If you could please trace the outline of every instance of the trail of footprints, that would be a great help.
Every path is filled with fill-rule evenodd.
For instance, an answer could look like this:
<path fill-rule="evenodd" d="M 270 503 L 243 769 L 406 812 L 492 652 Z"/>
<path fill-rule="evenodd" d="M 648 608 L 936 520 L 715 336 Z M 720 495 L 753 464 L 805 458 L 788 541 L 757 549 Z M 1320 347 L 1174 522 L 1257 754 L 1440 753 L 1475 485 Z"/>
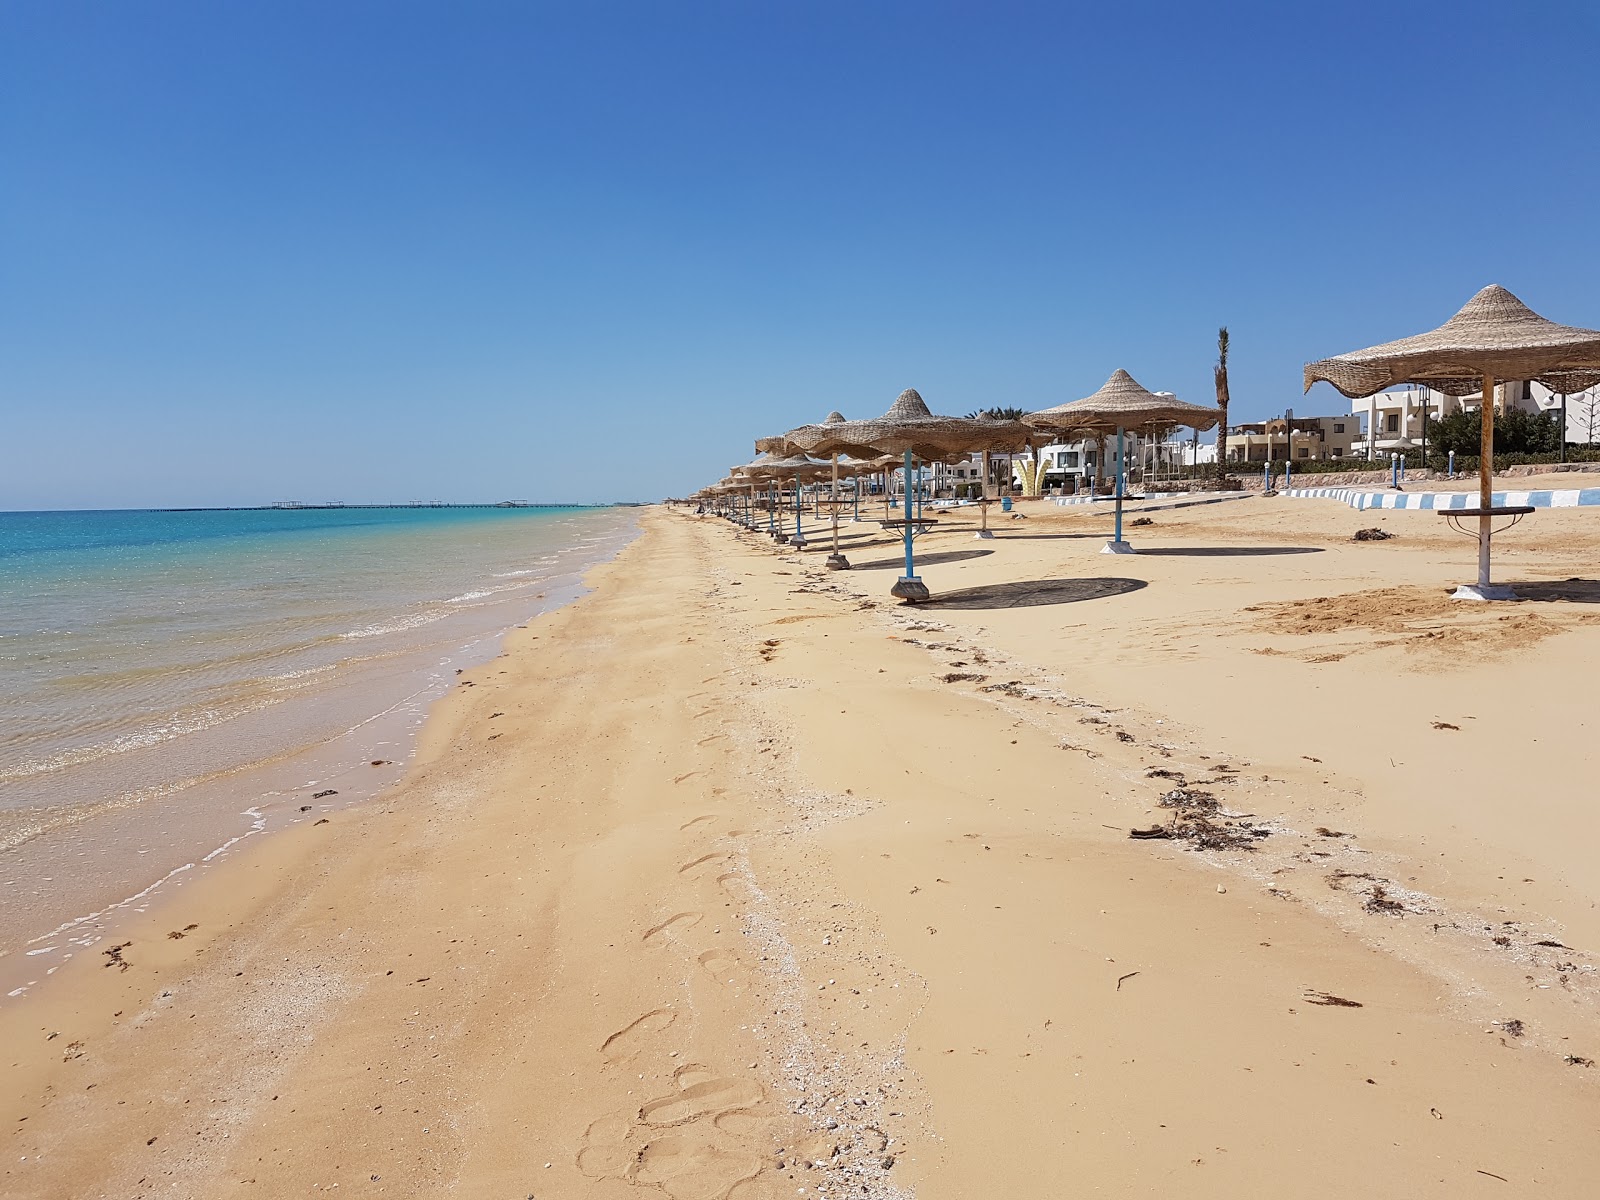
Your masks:
<path fill-rule="evenodd" d="M 603 1116 L 588 1125 L 576 1157 L 577 1168 L 590 1179 L 614 1181 L 626 1189 L 663 1194 L 675 1200 L 761 1200 L 776 1195 L 759 1176 L 771 1164 L 779 1118 L 763 1087 L 756 1081 L 700 1063 L 690 1063 L 673 1070 L 666 1090 L 627 1113 Z M 705 914 L 693 908 L 672 913 L 640 935 L 650 949 L 683 954 L 717 984 L 740 993 L 752 982 L 752 971 L 733 949 L 719 944 L 706 945 Z M 673 1048 L 672 1030 L 683 1032 L 679 1008 L 668 1005 L 647 1012 L 606 1038 L 598 1050 L 609 1064 L 638 1072 L 653 1056 L 664 1061 Z M 712 850 L 689 859 L 676 872 L 681 880 L 699 889 L 712 882 L 728 900 L 740 905 L 753 899 L 751 887 L 726 850 Z M 680 830 L 696 837 L 711 833 L 720 815 L 704 814 L 685 823 Z M 717 840 L 738 835 L 738 830 L 728 830 Z"/>

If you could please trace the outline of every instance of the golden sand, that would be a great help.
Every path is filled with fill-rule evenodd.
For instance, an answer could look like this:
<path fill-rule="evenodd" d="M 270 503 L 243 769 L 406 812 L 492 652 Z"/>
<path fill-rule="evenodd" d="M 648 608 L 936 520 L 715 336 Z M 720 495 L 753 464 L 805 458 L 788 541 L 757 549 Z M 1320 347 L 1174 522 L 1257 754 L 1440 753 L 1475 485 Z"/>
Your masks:
<path fill-rule="evenodd" d="M 1500 578 L 1550 585 L 1537 601 L 1507 606 L 1450 604 L 1443 590 L 1471 573 L 1473 549 L 1431 513 L 1358 513 L 1330 502 L 1257 499 L 1150 513 L 1132 557 L 1099 556 L 1109 514 L 1031 504 L 982 542 L 959 515 L 919 542 L 935 604 L 907 609 L 888 599 L 899 550 L 872 522 L 844 526 L 850 573 L 709 518 L 652 510 L 642 538 L 592 576 L 595 593 L 519 632 L 431 717 L 415 770 L 382 800 L 275 839 L 154 912 L 103 965 L 81 961 L 0 1019 L 6 1055 L 4 1197 L 371 1195 L 701 1200 L 812 1197 L 1587 1196 L 1600 1169 L 1600 1055 L 1595 704 L 1600 652 L 1594 579 L 1600 513 L 1544 510 L 1496 544 Z M 1373 524 L 1398 535 L 1385 543 L 1349 540 Z"/>

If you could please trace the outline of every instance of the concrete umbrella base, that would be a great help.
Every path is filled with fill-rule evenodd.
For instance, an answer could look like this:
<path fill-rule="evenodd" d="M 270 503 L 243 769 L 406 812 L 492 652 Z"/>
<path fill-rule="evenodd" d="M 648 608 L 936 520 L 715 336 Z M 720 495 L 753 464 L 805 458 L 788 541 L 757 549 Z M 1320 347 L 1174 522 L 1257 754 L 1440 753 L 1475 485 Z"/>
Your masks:
<path fill-rule="evenodd" d="M 891 589 L 891 595 L 910 603 L 918 603 L 930 599 L 930 593 L 925 585 L 919 578 L 909 577 L 901 577 Z"/>
<path fill-rule="evenodd" d="M 995 535 L 991 531 L 984 529 L 977 532 L 973 535 L 975 539 L 989 540 L 994 538 Z"/>
<path fill-rule="evenodd" d="M 1452 594 L 1451 599 L 1482 601 L 1514 601 L 1520 599 L 1511 587 L 1503 585 L 1481 584 L 1461 584 Z"/>
<path fill-rule="evenodd" d="M 1111 540 L 1107 542 L 1100 552 L 1104 554 L 1134 554 L 1138 552 L 1126 541 Z"/>
<path fill-rule="evenodd" d="M 830 570 L 847 570 L 851 569 L 850 563 L 844 555 L 838 553 L 829 555 L 826 561 L 826 567 Z"/>

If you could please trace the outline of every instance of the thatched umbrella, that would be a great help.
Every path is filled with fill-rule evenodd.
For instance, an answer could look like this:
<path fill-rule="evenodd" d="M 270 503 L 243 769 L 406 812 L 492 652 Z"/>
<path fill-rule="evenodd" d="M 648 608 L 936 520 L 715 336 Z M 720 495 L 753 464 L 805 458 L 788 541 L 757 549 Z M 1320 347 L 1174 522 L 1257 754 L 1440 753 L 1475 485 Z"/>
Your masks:
<path fill-rule="evenodd" d="M 837 456 L 838 464 L 845 474 L 852 477 L 855 482 L 853 490 L 853 512 L 852 521 L 857 523 L 861 520 L 859 512 L 861 485 L 861 480 L 867 476 L 883 472 L 898 461 L 891 456 L 882 456 L 871 459 L 862 459 L 847 455 Z"/>
<path fill-rule="evenodd" d="M 1479 508 L 1454 511 L 1454 515 L 1478 517 L 1478 577 L 1476 585 L 1461 585 L 1454 595 L 1466 599 L 1515 599 L 1512 589 L 1490 584 L 1490 548 L 1493 518 L 1504 515 L 1519 517 L 1531 509 L 1494 509 L 1492 491 L 1494 390 L 1496 382 L 1537 380 L 1559 393 L 1579 392 L 1600 382 L 1600 331 L 1564 326 L 1539 316 L 1503 287 L 1491 285 L 1480 290 L 1455 316 L 1434 331 L 1308 364 L 1304 369 L 1304 389 L 1322 379 L 1351 399 L 1368 396 L 1396 384 L 1415 383 L 1458 397 L 1481 392 Z"/>
<path fill-rule="evenodd" d="M 781 458 L 771 458 L 759 469 L 758 477 L 764 477 L 779 481 L 787 479 L 792 480 L 795 486 L 795 534 L 788 540 L 795 546 L 804 547 L 806 543 L 801 526 L 800 486 L 802 482 L 816 479 L 828 468 L 828 463 L 812 459 L 802 454 L 795 454 Z M 776 536 L 782 542 L 786 536 L 780 533 Z"/>
<path fill-rule="evenodd" d="M 830 505 L 832 541 L 832 552 L 826 562 L 828 569 L 849 569 L 849 562 L 840 552 L 838 538 L 838 488 L 840 457 L 839 452 L 835 451 L 830 454 L 831 468 Z M 846 420 L 840 412 L 834 410 L 829 413 L 819 425 L 824 428 L 841 424 Z"/>
<path fill-rule="evenodd" d="M 929 592 L 914 570 L 911 470 L 913 457 L 931 461 L 975 451 L 1017 449 L 1027 440 L 1030 431 L 1018 422 L 933 415 L 915 389 L 906 389 L 883 416 L 868 420 L 841 422 L 793 430 L 785 437 L 809 453 L 848 454 L 861 459 L 888 453 L 903 455 L 907 486 L 904 495 L 905 519 L 903 525 L 905 572 L 891 590 L 892 594 L 912 603 L 929 598 Z"/>
<path fill-rule="evenodd" d="M 803 426 L 782 435 L 774 435 L 757 439 L 755 444 L 757 449 L 765 452 L 786 454 L 803 453 L 803 448 L 791 436 L 800 431 L 819 430 L 844 423 L 846 419 L 836 410 L 829 413 L 822 422 L 812 425 Z M 826 562 L 828 569 L 849 569 L 848 560 L 840 553 L 838 541 L 838 488 L 840 457 L 838 451 L 830 453 L 832 471 L 830 493 L 830 509 L 832 516 L 832 552 Z"/>
<path fill-rule="evenodd" d="M 737 476 L 742 476 L 748 481 L 752 505 L 754 504 L 757 483 L 769 484 L 768 521 L 768 534 L 776 538 L 775 499 L 770 494 L 770 484 L 780 476 L 769 468 L 782 460 L 782 455 L 772 451 L 762 451 L 750 462 L 733 468 L 732 473 Z"/>
<path fill-rule="evenodd" d="M 1132 547 L 1122 539 L 1123 497 L 1126 488 L 1122 439 L 1125 428 L 1156 424 L 1182 425 L 1204 430 L 1216 424 L 1221 415 L 1218 409 L 1182 401 L 1169 393 L 1151 393 L 1125 371 L 1118 368 L 1102 387 L 1088 397 L 1023 416 L 1022 420 L 1031 427 L 1057 434 L 1084 433 L 1103 434 L 1115 430 L 1117 441 L 1117 462 L 1114 539 L 1103 548 L 1103 553 L 1134 553 Z"/>
<path fill-rule="evenodd" d="M 750 462 L 734 469 L 735 474 L 743 476 L 748 482 L 753 496 L 758 485 L 765 485 L 767 492 L 767 531 L 770 537 L 778 538 L 777 515 L 777 498 L 773 484 L 780 477 L 770 469 L 774 463 L 780 461 L 780 456 L 769 452 L 763 452 Z"/>
<path fill-rule="evenodd" d="M 755 439 L 755 448 L 764 457 L 770 456 L 780 458 L 803 454 L 801 448 L 789 439 L 789 434 L 776 434 Z M 839 553 L 837 539 L 837 520 L 835 519 L 833 552 L 828 561 L 829 569 L 835 569 L 841 567 L 848 568 L 848 564 Z M 838 411 L 831 411 L 821 424 L 836 424 L 846 420 Z M 833 455 L 834 467 L 831 498 L 837 504 L 837 455 Z M 805 545 L 802 539 L 799 544 Z"/>

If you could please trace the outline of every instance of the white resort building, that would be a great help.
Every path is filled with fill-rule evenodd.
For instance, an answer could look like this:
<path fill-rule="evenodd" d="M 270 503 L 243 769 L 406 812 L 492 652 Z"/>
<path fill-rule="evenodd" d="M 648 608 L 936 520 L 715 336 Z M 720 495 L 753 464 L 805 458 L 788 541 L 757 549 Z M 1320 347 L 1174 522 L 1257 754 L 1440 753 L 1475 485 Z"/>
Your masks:
<path fill-rule="evenodd" d="M 1227 450 L 1228 462 L 1232 464 L 1291 460 L 1300 461 L 1322 461 L 1352 457 L 1361 435 L 1360 421 L 1352 416 L 1338 415 L 1329 417 L 1293 417 L 1291 432 L 1284 418 L 1230 426 Z"/>
<path fill-rule="evenodd" d="M 1422 446 L 1424 412 L 1430 423 L 1462 411 L 1477 412 L 1482 408 L 1482 393 L 1461 397 L 1451 397 L 1425 387 L 1403 387 L 1350 401 L 1352 417 L 1365 418 L 1365 432 L 1355 440 L 1355 453 L 1365 459 Z M 1560 413 L 1564 399 L 1542 384 L 1528 381 L 1512 381 L 1496 385 L 1494 399 L 1497 411 L 1520 410 L 1532 413 Z M 1566 396 L 1566 441 L 1591 444 L 1600 437 L 1600 388 Z"/>

